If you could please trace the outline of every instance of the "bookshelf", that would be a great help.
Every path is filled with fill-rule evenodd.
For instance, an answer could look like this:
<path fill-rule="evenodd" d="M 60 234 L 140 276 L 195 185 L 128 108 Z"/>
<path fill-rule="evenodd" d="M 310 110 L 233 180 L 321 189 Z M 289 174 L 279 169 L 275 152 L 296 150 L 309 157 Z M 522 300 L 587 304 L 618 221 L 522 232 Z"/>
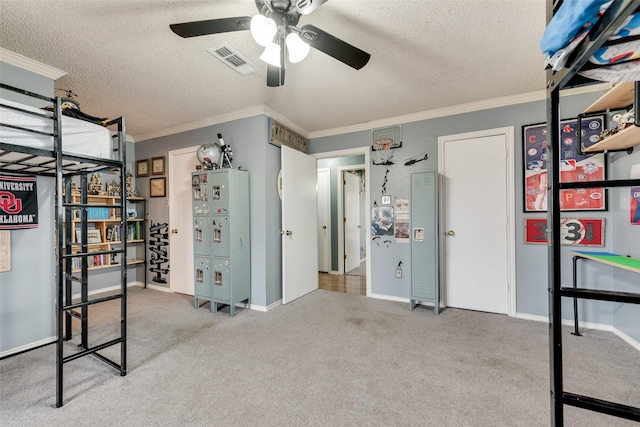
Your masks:
<path fill-rule="evenodd" d="M 74 208 L 71 222 L 72 226 L 71 240 L 72 253 L 82 252 L 81 209 L 86 209 L 87 213 L 86 225 L 87 229 L 87 252 L 95 252 L 96 255 L 87 257 L 88 270 L 106 269 L 120 266 L 120 254 L 107 253 L 121 248 L 125 236 L 127 243 L 127 265 L 129 266 L 146 263 L 146 199 L 139 197 L 128 197 L 126 212 L 126 230 L 122 230 L 122 218 L 120 197 L 116 196 L 92 195 L 87 195 L 87 204 L 85 208 Z M 71 258 L 73 272 L 81 272 L 82 257 Z M 81 195 L 71 195 L 71 204 L 81 204 Z"/>

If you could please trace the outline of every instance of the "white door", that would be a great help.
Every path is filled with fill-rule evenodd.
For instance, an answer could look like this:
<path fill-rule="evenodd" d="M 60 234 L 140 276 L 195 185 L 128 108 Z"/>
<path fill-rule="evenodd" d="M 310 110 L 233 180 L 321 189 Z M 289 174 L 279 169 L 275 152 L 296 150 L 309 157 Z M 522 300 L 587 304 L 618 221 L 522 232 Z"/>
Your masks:
<path fill-rule="evenodd" d="M 197 146 L 168 152 L 169 199 L 170 203 L 169 208 L 169 278 L 170 289 L 174 292 L 190 295 L 194 295 L 193 234 L 192 211 L 192 197 L 191 174 L 199 163 L 196 156 Z"/>
<path fill-rule="evenodd" d="M 318 189 L 317 193 L 318 207 L 318 222 L 317 226 L 318 234 L 318 268 L 320 272 L 329 272 L 331 268 L 331 249 L 330 204 L 330 169 L 318 169 L 317 175 Z"/>
<path fill-rule="evenodd" d="M 280 180 L 282 199 L 282 240 L 283 304 L 286 304 L 318 288 L 318 270 L 317 211 L 317 164 L 315 158 L 288 147 L 281 146 L 281 176 Z"/>
<path fill-rule="evenodd" d="M 360 266 L 360 227 L 359 182 L 358 176 L 345 170 L 343 176 L 344 218 L 344 228 L 345 242 L 344 273 L 351 271 Z"/>
<path fill-rule="evenodd" d="M 508 161 L 509 134 L 489 132 L 486 136 L 459 135 L 440 141 L 441 173 L 444 177 L 443 191 L 444 205 L 444 274 L 446 306 L 505 314 L 510 313 L 509 300 L 510 296 L 509 281 L 510 261 L 509 246 L 510 186 L 507 181 L 509 170 Z"/>

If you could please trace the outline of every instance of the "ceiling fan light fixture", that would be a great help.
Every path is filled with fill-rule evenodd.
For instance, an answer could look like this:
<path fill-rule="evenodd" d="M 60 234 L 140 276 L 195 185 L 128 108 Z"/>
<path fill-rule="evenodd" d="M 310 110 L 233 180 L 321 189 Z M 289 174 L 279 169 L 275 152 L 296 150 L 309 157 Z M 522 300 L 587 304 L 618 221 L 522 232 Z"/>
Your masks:
<path fill-rule="evenodd" d="M 310 50 L 310 46 L 302 40 L 298 34 L 293 32 L 288 34 L 285 40 L 288 52 L 288 58 L 291 63 L 297 63 L 303 60 L 308 55 Z"/>
<path fill-rule="evenodd" d="M 261 46 L 267 47 L 272 41 L 278 30 L 276 22 L 271 18 L 269 18 L 261 14 L 257 14 L 251 19 L 250 26 L 250 31 L 255 41 Z"/>
<path fill-rule="evenodd" d="M 266 46 L 264 51 L 260 57 L 260 59 L 268 64 L 272 65 L 276 67 L 281 67 L 280 60 L 280 53 L 281 49 L 280 45 L 272 42 Z"/>

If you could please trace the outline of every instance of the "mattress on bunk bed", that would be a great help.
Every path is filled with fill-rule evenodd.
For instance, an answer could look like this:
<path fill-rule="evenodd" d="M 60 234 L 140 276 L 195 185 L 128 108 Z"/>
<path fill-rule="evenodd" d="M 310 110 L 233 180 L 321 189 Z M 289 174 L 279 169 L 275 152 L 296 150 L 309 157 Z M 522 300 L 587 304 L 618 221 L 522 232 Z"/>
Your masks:
<path fill-rule="evenodd" d="M 84 157 L 91 157 L 111 159 L 112 155 L 112 140 L 110 131 L 102 126 L 62 115 L 62 148 L 64 153 L 80 155 Z M 49 133 L 53 133 L 53 122 L 51 112 L 5 99 L 0 99 L 0 123 Z M 0 126 L 0 142 L 10 144 L 53 151 L 55 146 L 53 137 Z M 38 116 L 9 108 L 5 106 L 18 108 L 38 113 Z"/>
<path fill-rule="evenodd" d="M 581 0 L 579 1 L 565 1 L 549 23 L 540 42 L 540 49 L 546 54 L 545 67 L 550 67 L 555 71 L 561 70 L 565 65 L 569 56 L 586 36 L 610 4 L 611 0 Z M 634 80 L 640 77 L 640 45 L 640 14 L 632 14 L 624 22 L 608 40 L 589 60 L 593 64 L 599 67 L 590 69 L 587 73 L 592 77 L 598 76 L 597 80 L 617 81 Z M 627 63 L 627 65 L 614 67 L 606 71 L 603 66 L 609 67 L 613 65 Z M 617 69 L 624 69 L 626 73 L 617 73 Z M 602 68 L 602 73 L 596 68 Z"/>

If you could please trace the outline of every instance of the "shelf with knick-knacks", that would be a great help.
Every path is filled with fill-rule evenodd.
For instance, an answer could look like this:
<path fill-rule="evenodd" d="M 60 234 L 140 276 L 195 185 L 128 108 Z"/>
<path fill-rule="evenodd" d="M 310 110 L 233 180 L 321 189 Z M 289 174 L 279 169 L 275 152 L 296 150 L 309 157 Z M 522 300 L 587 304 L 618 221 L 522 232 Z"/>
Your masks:
<path fill-rule="evenodd" d="M 106 254 L 100 252 L 106 252 L 121 248 L 125 238 L 128 246 L 127 265 L 146 264 L 146 199 L 139 197 L 126 197 L 126 229 L 123 229 L 120 197 L 104 195 L 87 195 L 87 207 L 73 209 L 70 243 L 74 252 L 80 252 L 83 241 L 80 213 L 80 209 L 86 209 L 86 218 L 87 230 L 86 243 L 88 252 L 96 252 L 96 255 L 87 257 L 87 261 L 89 270 L 120 266 L 120 254 Z M 78 272 L 81 268 L 82 257 L 72 258 L 72 270 Z M 81 203 L 81 195 L 72 193 L 70 203 L 75 204 Z"/>

